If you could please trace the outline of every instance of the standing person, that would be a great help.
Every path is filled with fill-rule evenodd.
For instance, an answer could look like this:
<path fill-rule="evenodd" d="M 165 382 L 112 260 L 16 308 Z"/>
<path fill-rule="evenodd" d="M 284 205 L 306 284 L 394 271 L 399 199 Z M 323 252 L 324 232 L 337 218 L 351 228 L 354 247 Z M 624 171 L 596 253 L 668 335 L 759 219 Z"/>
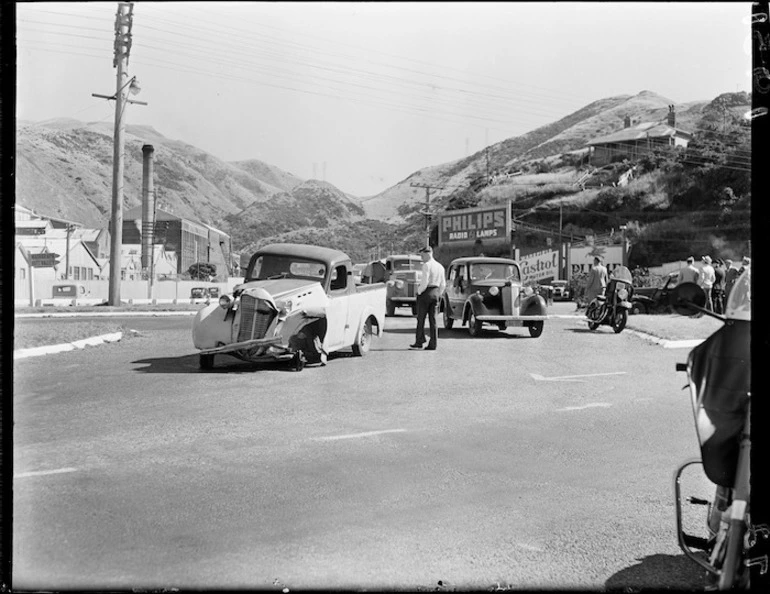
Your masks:
<path fill-rule="evenodd" d="M 585 295 L 588 305 L 599 295 L 602 294 L 608 282 L 608 273 L 606 267 L 602 265 L 599 257 L 594 257 L 594 263 L 590 270 L 587 278 Z"/>
<path fill-rule="evenodd" d="M 703 265 L 700 272 L 699 284 L 706 294 L 706 299 L 705 308 L 711 311 L 714 311 L 714 306 L 712 298 L 712 290 L 715 279 L 715 272 L 712 264 L 712 260 L 709 255 L 702 256 Z"/>
<path fill-rule="evenodd" d="M 437 335 L 436 312 L 439 301 L 446 287 L 445 270 L 443 266 L 432 257 L 432 248 L 428 246 L 420 249 L 420 254 L 423 261 L 421 279 L 417 289 L 417 321 L 415 342 L 408 348 L 415 349 L 422 349 L 425 341 L 425 317 L 428 316 L 430 332 L 430 338 L 424 350 L 437 350 Z"/>
<path fill-rule="evenodd" d="M 686 261 L 687 262 L 686 266 L 680 269 L 677 282 L 677 285 L 687 282 L 695 283 L 698 284 L 700 273 L 694 263 L 694 256 L 689 256 Z"/>
<path fill-rule="evenodd" d="M 725 264 L 721 259 L 717 259 L 714 264 L 715 281 L 712 290 L 712 298 L 714 305 L 714 312 L 720 314 L 724 313 L 725 309 L 725 277 L 726 273 Z"/>
<path fill-rule="evenodd" d="M 725 262 L 725 292 L 724 299 L 726 304 L 729 297 L 730 292 L 739 275 L 737 268 L 733 266 L 733 261 L 728 258 Z"/>

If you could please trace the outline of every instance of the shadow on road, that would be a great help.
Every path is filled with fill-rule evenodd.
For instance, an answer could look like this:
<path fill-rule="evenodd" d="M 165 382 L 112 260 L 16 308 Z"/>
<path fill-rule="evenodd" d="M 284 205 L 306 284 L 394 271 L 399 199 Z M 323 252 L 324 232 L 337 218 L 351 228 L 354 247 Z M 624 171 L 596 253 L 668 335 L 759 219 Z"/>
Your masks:
<path fill-rule="evenodd" d="M 705 571 L 691 561 L 684 555 L 672 555 L 656 554 L 639 559 L 637 564 L 619 571 L 608 579 L 605 583 L 606 590 L 613 591 L 633 592 L 663 590 L 697 591 L 705 588 Z"/>
<path fill-rule="evenodd" d="M 144 365 L 133 370 L 139 373 L 188 374 L 247 373 L 252 374 L 256 372 L 268 370 L 281 371 L 296 373 L 291 362 L 252 363 L 244 362 L 229 356 L 223 355 L 217 357 L 213 368 L 209 370 L 201 370 L 199 366 L 199 358 L 197 354 L 178 357 L 161 357 L 136 360 L 131 363 L 137 365 Z M 342 358 L 353 357 L 352 352 L 336 352 L 329 355 L 327 361 Z M 307 369 L 320 366 L 320 364 L 307 364 Z"/>
<path fill-rule="evenodd" d="M 480 337 L 471 337 L 467 329 L 463 328 L 449 330 L 445 328 L 439 328 L 438 333 L 439 340 L 450 339 L 505 339 L 530 338 L 528 331 L 523 328 L 519 329 L 519 334 L 509 333 L 492 329 L 483 329 Z M 412 336 L 415 334 L 415 328 L 385 328 L 383 333 L 396 334 L 406 334 Z M 425 330 L 427 339 L 429 332 L 427 324 Z"/>

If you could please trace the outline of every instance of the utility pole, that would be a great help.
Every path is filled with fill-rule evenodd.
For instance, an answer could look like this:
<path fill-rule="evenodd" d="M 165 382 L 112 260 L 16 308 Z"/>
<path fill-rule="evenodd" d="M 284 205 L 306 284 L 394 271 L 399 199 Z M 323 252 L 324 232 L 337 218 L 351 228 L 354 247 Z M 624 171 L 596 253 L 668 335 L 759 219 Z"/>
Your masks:
<path fill-rule="evenodd" d="M 430 216 L 431 218 L 430 209 L 430 190 L 433 189 L 439 190 L 445 188 L 442 186 L 433 186 L 424 184 L 410 183 L 411 187 L 416 187 L 425 188 L 426 192 L 426 201 L 424 210 L 419 211 L 425 216 L 426 246 L 430 246 Z"/>
<path fill-rule="evenodd" d="M 124 114 L 127 102 L 148 105 L 144 102 L 128 100 L 126 95 L 129 90 L 135 94 L 139 89 L 135 77 L 128 80 L 127 68 L 131 46 L 131 37 L 133 2 L 119 2 L 116 17 L 113 67 L 117 68 L 117 90 L 113 96 L 94 94 L 91 96 L 115 100 L 115 119 L 114 130 L 112 211 L 110 226 L 110 268 L 108 305 L 120 305 L 122 232 L 123 216 L 122 210 L 124 165 L 124 131 L 125 127 Z"/>

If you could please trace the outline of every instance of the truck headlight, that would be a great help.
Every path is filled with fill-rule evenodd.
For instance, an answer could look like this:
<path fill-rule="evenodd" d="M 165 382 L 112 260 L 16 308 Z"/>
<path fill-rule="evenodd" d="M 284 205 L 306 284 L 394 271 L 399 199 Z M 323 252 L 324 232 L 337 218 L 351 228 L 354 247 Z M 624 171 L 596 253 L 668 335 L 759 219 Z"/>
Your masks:
<path fill-rule="evenodd" d="M 498 287 L 494 286 L 489 289 L 489 294 L 492 296 L 497 296 L 499 293 L 500 292 Z"/>
<path fill-rule="evenodd" d="M 229 309 L 231 305 L 232 301 L 230 297 L 226 295 L 222 295 L 219 299 L 219 304 L 221 308 L 225 309 Z"/>
<path fill-rule="evenodd" d="M 395 281 L 395 287 L 398 289 L 402 289 L 404 286 L 404 281 L 399 279 Z"/>
<path fill-rule="evenodd" d="M 389 287 L 393 287 L 395 283 L 393 280 L 388 280 L 387 282 L 386 280 L 386 285 Z"/>
<path fill-rule="evenodd" d="M 532 287 L 528 286 L 527 286 L 523 288 L 523 294 L 528 297 L 534 294 L 534 291 Z"/>
<path fill-rule="evenodd" d="M 291 299 L 287 299 L 283 303 L 279 305 L 278 310 L 279 316 L 286 316 L 292 311 L 293 307 L 293 303 Z"/>

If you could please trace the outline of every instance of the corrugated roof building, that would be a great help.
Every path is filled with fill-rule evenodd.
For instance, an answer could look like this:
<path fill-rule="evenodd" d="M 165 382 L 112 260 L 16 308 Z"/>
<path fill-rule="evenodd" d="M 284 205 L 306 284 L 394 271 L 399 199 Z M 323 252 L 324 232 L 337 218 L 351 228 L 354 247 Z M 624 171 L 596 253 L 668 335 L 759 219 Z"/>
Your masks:
<path fill-rule="evenodd" d="M 590 156 L 590 163 L 595 166 L 601 166 L 624 159 L 635 160 L 657 148 L 685 148 L 693 137 L 692 133 L 676 128 L 673 106 L 669 106 L 669 113 L 666 122 L 647 122 L 631 125 L 630 118 L 626 117 L 623 129 L 608 135 L 589 141 L 586 145 L 591 149 Z"/>

